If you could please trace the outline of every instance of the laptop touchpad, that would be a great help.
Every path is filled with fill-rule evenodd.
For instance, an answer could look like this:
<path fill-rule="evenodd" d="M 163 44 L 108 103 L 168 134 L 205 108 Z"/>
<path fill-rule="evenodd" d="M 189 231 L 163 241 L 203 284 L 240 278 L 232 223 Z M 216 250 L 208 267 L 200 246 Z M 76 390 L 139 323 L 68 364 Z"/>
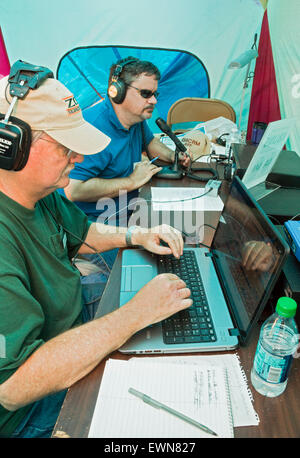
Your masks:
<path fill-rule="evenodd" d="M 153 270 L 152 266 L 148 265 L 141 266 L 123 266 L 121 291 L 138 291 L 155 276 L 154 270 Z"/>

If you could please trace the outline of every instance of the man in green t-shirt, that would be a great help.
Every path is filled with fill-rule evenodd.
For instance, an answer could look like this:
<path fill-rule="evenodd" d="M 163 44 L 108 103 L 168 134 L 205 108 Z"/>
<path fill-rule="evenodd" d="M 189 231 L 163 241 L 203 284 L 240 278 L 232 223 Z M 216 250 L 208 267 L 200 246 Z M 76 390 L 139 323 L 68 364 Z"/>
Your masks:
<path fill-rule="evenodd" d="M 3 168 L 0 155 L 0 342 L 0 437 L 49 437 L 57 416 L 67 388 L 86 375 L 105 357 L 141 329 L 191 305 L 190 292 L 183 281 L 173 274 L 158 275 L 139 291 L 127 304 L 106 316 L 83 323 L 83 307 L 79 272 L 70 262 L 76 254 L 98 252 L 124 247 L 130 242 L 155 253 L 182 255 L 183 243 L 180 233 L 171 227 L 128 230 L 122 227 L 117 228 L 89 222 L 86 217 L 74 204 L 54 191 L 69 184 L 69 173 L 75 162 L 82 162 L 85 154 L 94 154 L 104 149 L 110 139 L 101 132 L 83 120 L 80 108 L 73 95 L 59 81 L 49 77 L 36 89 L 30 91 L 24 99 L 19 99 L 12 114 L 30 126 L 32 136 L 28 157 L 22 158 L 23 164 L 17 171 L 14 164 L 9 170 Z M 0 113 L 7 114 L 11 101 L 8 77 L 0 79 Z M 161 239 L 168 245 L 160 246 Z"/>

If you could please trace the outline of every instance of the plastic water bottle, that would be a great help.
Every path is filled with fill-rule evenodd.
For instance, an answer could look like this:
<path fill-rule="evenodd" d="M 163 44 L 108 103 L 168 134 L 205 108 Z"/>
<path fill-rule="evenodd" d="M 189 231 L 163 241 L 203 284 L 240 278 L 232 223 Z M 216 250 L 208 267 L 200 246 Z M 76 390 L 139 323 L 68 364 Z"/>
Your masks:
<path fill-rule="evenodd" d="M 275 313 L 270 316 L 263 324 L 261 330 L 251 373 L 251 381 L 256 391 L 268 397 L 275 397 L 281 394 L 286 388 L 288 376 L 292 361 L 293 355 L 297 348 L 299 336 L 297 326 L 293 317 L 295 316 L 297 304 L 293 299 L 286 297 L 282 297 L 278 299 Z"/>
<path fill-rule="evenodd" d="M 231 147 L 232 143 L 240 143 L 241 141 L 241 139 L 239 131 L 237 127 L 238 126 L 233 126 L 229 135 L 227 138 L 226 142 L 225 153 L 227 157 L 230 157 L 231 155 Z"/>
<path fill-rule="evenodd" d="M 238 126 L 233 126 L 230 136 L 231 136 L 231 143 L 240 143 L 241 141 L 241 136 L 239 131 L 237 127 Z"/>

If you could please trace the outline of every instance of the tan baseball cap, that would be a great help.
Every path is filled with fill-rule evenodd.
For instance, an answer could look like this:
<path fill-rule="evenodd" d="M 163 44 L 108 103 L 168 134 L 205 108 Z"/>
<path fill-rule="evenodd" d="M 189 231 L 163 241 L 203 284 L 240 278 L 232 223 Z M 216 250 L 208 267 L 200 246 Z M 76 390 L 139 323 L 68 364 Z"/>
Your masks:
<path fill-rule="evenodd" d="M 182 142 L 186 147 L 193 160 L 197 160 L 199 157 L 210 154 L 211 145 L 210 141 L 206 135 L 197 129 L 193 129 L 186 133 L 181 139 Z"/>
<path fill-rule="evenodd" d="M 73 94 L 59 81 L 53 78 L 48 78 L 36 89 L 30 90 L 25 98 L 18 100 L 14 109 L 12 115 L 24 121 L 31 126 L 31 130 L 42 130 L 58 142 L 75 152 L 85 155 L 95 154 L 103 150 L 110 143 L 110 138 L 86 121 L 83 118 L 81 109 Z M 0 79 L 0 113 L 5 114 L 8 110 L 12 98 L 8 92 L 8 76 Z"/>

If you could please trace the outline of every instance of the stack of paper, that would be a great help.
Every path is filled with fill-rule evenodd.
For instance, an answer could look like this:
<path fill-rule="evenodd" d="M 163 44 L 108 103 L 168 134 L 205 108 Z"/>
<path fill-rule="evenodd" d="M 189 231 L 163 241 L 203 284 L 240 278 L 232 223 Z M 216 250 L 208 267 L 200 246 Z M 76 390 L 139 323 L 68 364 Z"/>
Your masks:
<path fill-rule="evenodd" d="M 255 411 L 252 419 L 250 406 L 244 401 L 245 392 L 233 402 L 232 395 L 236 391 L 229 388 L 234 376 L 236 385 L 237 367 L 235 362 L 234 355 L 228 355 L 231 359 L 233 369 L 230 374 L 226 367 L 230 360 L 208 360 L 215 357 L 201 357 L 133 358 L 129 361 L 113 360 L 107 361 L 88 437 L 122 438 L 192 438 L 203 437 L 210 438 L 214 436 L 162 409 L 158 409 L 131 394 L 128 390 L 132 388 L 139 391 L 207 427 L 216 433 L 218 437 L 233 437 L 233 426 L 236 426 L 233 414 L 234 403 L 239 402 L 238 411 L 242 410 L 245 405 L 244 420 L 239 419 L 240 423 L 257 424 L 257 418 Z M 243 379 L 237 378 L 241 384 Z M 246 389 L 246 397 L 250 398 Z"/>
<path fill-rule="evenodd" d="M 227 372 L 232 411 L 234 427 L 251 426 L 259 425 L 259 418 L 253 407 L 253 397 L 247 383 L 247 378 L 245 373 L 241 366 L 239 358 L 237 354 L 223 354 L 219 355 L 181 356 L 170 356 L 172 355 L 152 358 L 154 357 L 133 358 L 129 361 L 154 362 L 166 364 L 169 363 L 184 364 L 194 364 L 199 365 L 203 364 L 208 365 L 219 365 L 225 368 Z"/>

